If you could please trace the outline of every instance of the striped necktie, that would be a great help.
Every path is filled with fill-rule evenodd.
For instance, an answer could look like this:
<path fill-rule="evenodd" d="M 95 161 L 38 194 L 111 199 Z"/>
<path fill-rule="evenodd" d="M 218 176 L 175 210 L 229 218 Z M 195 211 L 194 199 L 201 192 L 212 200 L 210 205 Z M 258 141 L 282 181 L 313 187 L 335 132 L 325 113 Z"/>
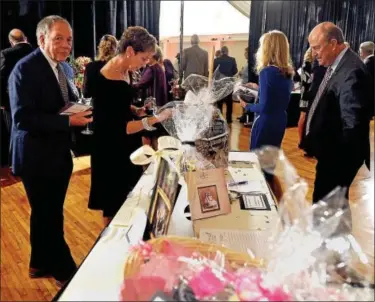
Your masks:
<path fill-rule="evenodd" d="M 59 84 L 64 101 L 67 105 L 69 102 L 69 98 L 68 85 L 66 77 L 64 73 L 60 64 L 61 63 L 58 63 L 56 69 L 57 67 L 58 74 L 58 78 Z"/>
<path fill-rule="evenodd" d="M 311 107 L 307 118 L 306 129 L 306 135 L 309 134 L 311 121 L 320 99 L 324 91 L 331 76 L 332 70 L 332 69 L 330 66 L 326 71 L 326 72 L 322 81 L 320 85 L 317 93 L 315 97 Z"/>

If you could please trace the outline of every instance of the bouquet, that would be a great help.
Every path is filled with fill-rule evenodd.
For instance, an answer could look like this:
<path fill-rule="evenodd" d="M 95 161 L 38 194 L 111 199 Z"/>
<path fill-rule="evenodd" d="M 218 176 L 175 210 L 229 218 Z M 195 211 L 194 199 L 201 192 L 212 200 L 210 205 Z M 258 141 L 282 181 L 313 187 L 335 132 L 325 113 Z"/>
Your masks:
<path fill-rule="evenodd" d="M 88 64 L 92 61 L 89 57 L 81 56 L 79 58 L 78 56 L 75 60 L 71 60 L 73 69 L 74 71 L 74 84 L 80 89 L 82 89 L 83 85 L 84 75 L 87 64 Z"/>

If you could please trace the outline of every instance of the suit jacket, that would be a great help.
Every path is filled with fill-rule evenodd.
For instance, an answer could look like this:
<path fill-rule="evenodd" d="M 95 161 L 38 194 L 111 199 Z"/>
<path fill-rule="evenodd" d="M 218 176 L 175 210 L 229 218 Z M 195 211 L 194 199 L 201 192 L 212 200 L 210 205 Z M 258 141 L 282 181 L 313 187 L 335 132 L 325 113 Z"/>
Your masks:
<path fill-rule="evenodd" d="M 369 168 L 369 157 L 370 153 L 369 136 L 369 130 L 371 99 L 370 76 L 361 60 L 352 50 L 348 49 L 342 58 L 328 82 L 311 119 L 310 130 L 306 137 L 306 151 L 310 154 L 316 156 L 318 160 L 321 158 L 334 158 L 342 161 L 345 168 L 345 161 L 352 160 L 364 160 Z"/>
<path fill-rule="evenodd" d="M 15 66 L 18 61 L 33 51 L 32 46 L 28 43 L 18 43 L 13 47 L 5 49 L 0 53 L 0 65 L 1 87 L 1 104 L 5 109 L 9 111 L 10 109 L 8 90 L 8 80 L 11 72 Z"/>
<path fill-rule="evenodd" d="M 227 55 L 222 55 L 214 60 L 214 72 L 219 66 L 219 72 L 224 75 L 228 77 L 233 77 L 238 72 L 237 65 L 235 58 L 231 57 Z"/>
<path fill-rule="evenodd" d="M 71 135 L 68 116 L 63 116 L 58 113 L 65 104 L 58 81 L 49 63 L 39 48 L 18 62 L 12 72 L 9 79 L 9 91 L 10 101 L 13 123 L 11 136 L 12 140 L 12 165 L 14 174 L 22 176 L 26 174 L 30 175 L 43 176 L 54 175 L 61 171 L 61 167 L 67 164 L 67 162 L 72 160 L 70 155 L 71 139 Z M 70 69 L 70 66 L 66 62 L 62 63 L 63 70 L 66 74 Z M 73 91 L 69 88 L 70 99 L 74 101 Z"/>
<path fill-rule="evenodd" d="M 369 57 L 364 60 L 364 63 L 366 66 L 373 79 L 375 79 L 374 72 L 375 74 L 375 59 L 374 55 L 373 55 Z"/>
<path fill-rule="evenodd" d="M 375 90 L 375 59 L 374 55 L 372 55 L 364 60 L 364 63 L 368 71 L 372 77 L 371 86 L 373 94 Z M 374 117 L 375 113 L 375 95 L 373 95 L 372 110 L 372 114 Z"/>
<path fill-rule="evenodd" d="M 195 45 L 189 48 L 188 48 L 183 51 L 182 62 L 182 69 L 184 73 L 185 80 L 190 74 L 196 74 L 208 77 L 208 52 L 197 45 Z"/>

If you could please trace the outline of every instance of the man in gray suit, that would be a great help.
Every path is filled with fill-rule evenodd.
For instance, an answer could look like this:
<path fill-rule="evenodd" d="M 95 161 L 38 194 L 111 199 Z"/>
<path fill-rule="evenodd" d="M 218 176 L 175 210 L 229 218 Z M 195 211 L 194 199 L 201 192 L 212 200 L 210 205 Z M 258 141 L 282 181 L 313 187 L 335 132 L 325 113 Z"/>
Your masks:
<path fill-rule="evenodd" d="M 191 37 L 191 42 L 192 46 L 186 49 L 184 49 L 182 59 L 182 69 L 184 73 L 185 80 L 190 74 L 196 74 L 208 77 L 208 52 L 199 47 L 199 38 L 196 34 Z"/>

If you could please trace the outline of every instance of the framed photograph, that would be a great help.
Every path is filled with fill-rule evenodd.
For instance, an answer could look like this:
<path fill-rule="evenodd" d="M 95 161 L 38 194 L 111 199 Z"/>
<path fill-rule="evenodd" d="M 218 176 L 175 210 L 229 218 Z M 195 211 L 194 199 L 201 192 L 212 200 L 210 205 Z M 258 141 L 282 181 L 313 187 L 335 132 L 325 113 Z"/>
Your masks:
<path fill-rule="evenodd" d="M 210 186 L 198 187 L 198 194 L 201 208 L 201 212 L 204 213 L 215 211 L 220 211 L 220 204 L 218 196 L 217 187 L 216 185 L 212 185 Z"/>
<path fill-rule="evenodd" d="M 188 194 L 188 198 L 191 214 L 191 219 L 193 220 L 203 219 L 220 215 L 225 215 L 230 213 L 231 209 L 225 177 L 225 173 L 223 168 L 217 168 L 219 169 L 214 169 L 195 171 L 186 173 L 185 178 L 187 184 Z"/>
<path fill-rule="evenodd" d="M 148 213 L 148 224 L 144 236 L 144 240 L 161 236 L 167 234 L 170 220 L 172 212 L 180 190 L 179 179 L 178 175 L 165 159 L 161 158 L 159 161 L 155 187 L 154 188 Z"/>
<path fill-rule="evenodd" d="M 260 193 L 250 193 L 248 194 L 242 194 L 240 198 L 240 206 L 242 210 L 262 210 L 271 211 L 270 203 L 269 202 L 266 194 Z"/>

